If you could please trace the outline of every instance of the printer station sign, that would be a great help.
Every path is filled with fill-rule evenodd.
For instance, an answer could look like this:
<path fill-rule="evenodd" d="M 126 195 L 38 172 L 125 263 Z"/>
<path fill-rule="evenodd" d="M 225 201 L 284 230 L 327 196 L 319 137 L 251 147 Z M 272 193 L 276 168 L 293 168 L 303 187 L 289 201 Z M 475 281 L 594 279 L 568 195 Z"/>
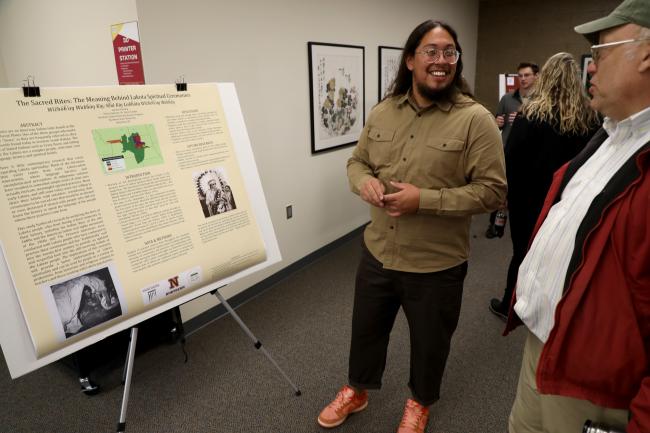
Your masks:
<path fill-rule="evenodd" d="M 119 85 L 145 84 L 141 50 L 139 38 L 137 22 L 122 23 L 111 26 L 113 46 Z"/>

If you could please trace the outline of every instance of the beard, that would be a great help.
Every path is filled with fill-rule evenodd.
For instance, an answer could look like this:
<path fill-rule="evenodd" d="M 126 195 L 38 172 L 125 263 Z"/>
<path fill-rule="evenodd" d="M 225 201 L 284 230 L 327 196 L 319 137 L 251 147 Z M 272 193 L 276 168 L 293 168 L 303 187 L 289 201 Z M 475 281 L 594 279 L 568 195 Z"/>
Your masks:
<path fill-rule="evenodd" d="M 428 87 L 425 83 L 416 83 L 417 90 L 421 96 L 432 102 L 452 102 L 453 98 L 452 98 L 455 88 L 454 82 L 452 82 L 442 89 L 432 89 Z"/>

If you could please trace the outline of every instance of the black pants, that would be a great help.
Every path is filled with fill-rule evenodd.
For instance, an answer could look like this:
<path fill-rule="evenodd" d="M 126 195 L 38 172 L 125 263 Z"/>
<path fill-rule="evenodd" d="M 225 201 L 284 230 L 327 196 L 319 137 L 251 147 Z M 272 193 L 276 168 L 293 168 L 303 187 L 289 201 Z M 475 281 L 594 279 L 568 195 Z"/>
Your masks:
<path fill-rule="evenodd" d="M 489 223 L 492 227 L 495 223 L 496 219 L 496 215 L 498 211 L 494 211 L 490 213 L 489 219 Z"/>
<path fill-rule="evenodd" d="M 94 365 L 93 362 L 93 355 L 89 346 L 85 348 L 81 349 L 74 354 L 74 362 L 77 368 L 79 378 L 85 378 L 89 377 Z"/>
<path fill-rule="evenodd" d="M 511 206 L 509 212 L 510 216 L 509 220 L 513 250 L 513 255 L 508 269 L 506 287 L 501 302 L 501 308 L 506 313 L 509 309 L 518 276 L 519 267 L 525 258 L 539 212 L 531 206 L 530 208 L 520 208 Z"/>
<path fill-rule="evenodd" d="M 409 325 L 411 349 L 410 354 L 410 372 L 409 385 L 414 399 L 426 407 L 439 399 L 440 385 L 450 348 L 451 339 L 458 322 L 461 306 L 463 283 L 467 270 L 467 262 L 443 271 L 430 273 L 415 273 L 386 270 L 365 247 L 357 273 L 352 323 L 352 333 L 349 366 L 349 381 L 352 386 L 367 389 L 377 389 L 381 387 L 381 381 L 385 366 L 389 338 L 398 310 L 402 307 Z"/>

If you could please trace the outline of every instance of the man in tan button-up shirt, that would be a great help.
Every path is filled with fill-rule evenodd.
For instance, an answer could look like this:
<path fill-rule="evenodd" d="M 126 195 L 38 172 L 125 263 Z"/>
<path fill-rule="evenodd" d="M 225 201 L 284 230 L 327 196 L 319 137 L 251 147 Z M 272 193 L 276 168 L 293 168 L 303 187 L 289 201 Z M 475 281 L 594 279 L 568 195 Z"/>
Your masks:
<path fill-rule="evenodd" d="M 416 28 L 406 42 L 399 70 L 390 95 L 373 109 L 347 167 L 351 189 L 370 205 L 371 221 L 364 233 L 364 249 L 356 280 L 348 385 L 343 387 L 334 401 L 321 412 L 318 421 L 325 428 L 341 424 L 349 414 L 364 409 L 368 403 L 366 389 L 380 388 L 389 336 L 399 307 L 403 308 L 409 324 L 411 339 L 411 371 L 409 382 L 412 398 L 408 399 L 398 433 L 424 432 L 428 418 L 428 406 L 438 400 L 441 379 L 460 311 L 463 283 L 466 274 L 469 249 L 469 232 L 472 215 L 497 209 L 505 200 L 506 184 L 501 136 L 491 113 L 470 97 L 463 79 L 461 50 L 455 31 L 444 22 L 426 21 Z"/>

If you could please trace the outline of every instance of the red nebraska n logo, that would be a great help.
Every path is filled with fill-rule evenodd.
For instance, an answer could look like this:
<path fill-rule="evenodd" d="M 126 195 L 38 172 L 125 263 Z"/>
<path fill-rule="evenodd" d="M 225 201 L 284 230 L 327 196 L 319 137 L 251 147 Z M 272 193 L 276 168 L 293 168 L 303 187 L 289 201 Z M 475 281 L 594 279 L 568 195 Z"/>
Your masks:
<path fill-rule="evenodd" d="M 180 277 L 176 276 L 175 277 L 168 279 L 170 289 L 175 288 L 179 286 L 179 278 Z"/>

